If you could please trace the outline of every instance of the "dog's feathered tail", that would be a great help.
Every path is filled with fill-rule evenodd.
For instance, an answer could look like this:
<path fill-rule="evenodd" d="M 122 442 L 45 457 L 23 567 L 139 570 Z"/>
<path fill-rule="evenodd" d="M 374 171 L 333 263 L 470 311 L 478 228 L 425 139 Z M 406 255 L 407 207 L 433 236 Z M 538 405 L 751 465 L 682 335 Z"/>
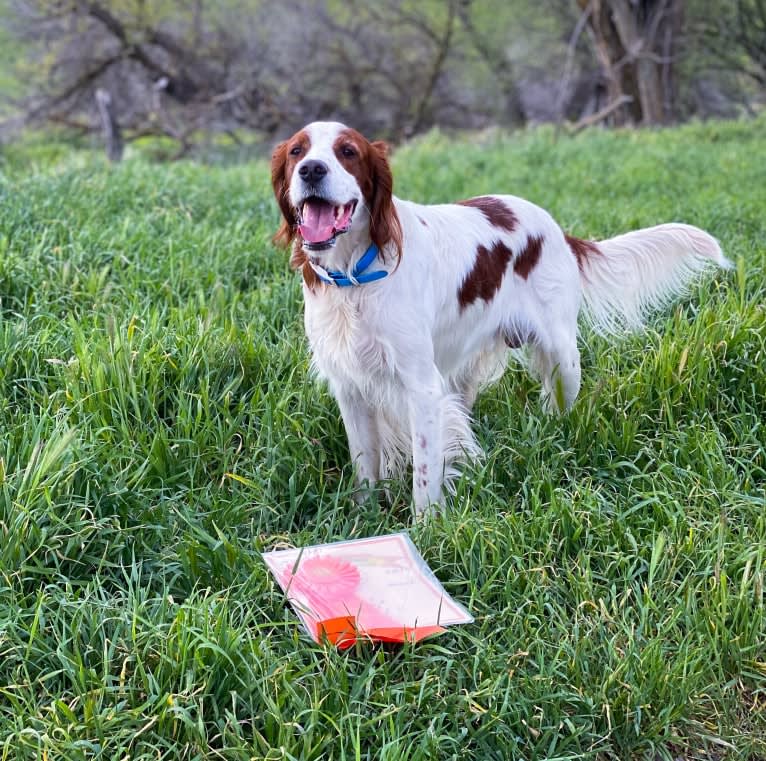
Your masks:
<path fill-rule="evenodd" d="M 594 243 L 583 241 L 567 236 L 567 240 L 580 265 L 585 317 L 598 331 L 609 333 L 640 329 L 648 312 L 664 305 L 674 297 L 684 292 L 697 274 L 714 264 L 729 269 L 732 264 L 723 254 L 717 241 L 705 231 L 691 225 L 672 223 L 631 232 L 606 240 Z"/>

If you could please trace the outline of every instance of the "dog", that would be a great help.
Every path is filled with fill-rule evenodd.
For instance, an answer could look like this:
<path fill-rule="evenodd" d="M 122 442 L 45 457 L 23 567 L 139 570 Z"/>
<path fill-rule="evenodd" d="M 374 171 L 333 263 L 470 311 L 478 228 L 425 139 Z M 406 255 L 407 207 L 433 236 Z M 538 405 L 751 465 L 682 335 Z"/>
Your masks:
<path fill-rule="evenodd" d="M 470 412 L 479 390 L 502 375 L 511 349 L 527 348 L 530 368 L 541 382 L 544 409 L 562 413 L 573 405 L 581 384 L 577 321 L 582 311 L 596 329 L 610 334 L 641 326 L 646 313 L 684 290 L 694 276 L 710 264 L 731 267 L 716 240 L 702 229 L 684 224 L 664 224 L 593 243 L 566 234 L 543 208 L 511 195 L 487 195 L 449 204 L 423 205 L 395 198 L 386 143 L 371 142 L 355 130 L 336 122 L 313 122 L 274 148 L 271 165 L 272 185 L 283 219 L 274 241 L 292 249 L 291 265 L 302 272 L 306 330 L 315 371 L 325 380 L 340 409 L 359 486 L 369 488 L 412 464 L 412 500 L 416 514 L 439 509 L 457 465 L 481 452 L 470 427 Z"/>

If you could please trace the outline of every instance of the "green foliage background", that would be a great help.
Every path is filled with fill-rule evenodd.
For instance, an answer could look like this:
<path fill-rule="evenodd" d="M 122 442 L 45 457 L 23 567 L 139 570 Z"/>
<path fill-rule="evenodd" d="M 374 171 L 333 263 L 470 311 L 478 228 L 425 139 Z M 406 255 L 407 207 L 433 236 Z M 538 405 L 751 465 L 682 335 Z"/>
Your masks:
<path fill-rule="evenodd" d="M 441 1 L 369 0 L 225 0 L 221 2 L 118 0 L 77 5 L 43 0 L 0 0 L 0 140 L 18 139 L 23 115 L 26 126 L 67 126 L 76 134 L 100 132 L 101 125 L 94 99 L 96 87 L 111 93 L 115 117 L 128 141 L 150 134 L 171 137 L 184 152 L 214 136 L 280 138 L 316 118 L 340 118 L 367 132 L 399 142 L 434 126 L 464 128 L 546 122 L 576 122 L 607 106 L 605 82 L 610 76 L 576 0 L 552 0 L 545 5 L 522 0 Z M 673 46 L 651 56 L 669 64 L 662 72 L 665 121 L 753 114 L 764 106 L 763 56 L 743 43 L 742 29 L 759 29 L 763 0 L 690 0 L 684 3 L 649 2 L 642 7 L 655 9 L 683 5 L 682 24 L 672 32 Z M 670 17 L 662 16 L 642 45 L 653 49 L 655 28 L 670 32 Z M 611 123 L 623 124 L 625 114 L 611 111 Z M 626 82 L 623 90 L 641 100 Z"/>

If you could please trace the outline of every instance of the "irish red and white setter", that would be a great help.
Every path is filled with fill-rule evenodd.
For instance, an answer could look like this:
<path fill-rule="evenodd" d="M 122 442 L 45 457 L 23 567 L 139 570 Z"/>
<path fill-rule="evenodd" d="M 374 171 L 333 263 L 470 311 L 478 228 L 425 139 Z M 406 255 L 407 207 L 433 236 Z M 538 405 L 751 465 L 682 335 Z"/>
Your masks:
<path fill-rule="evenodd" d="M 284 219 L 275 240 L 292 247 L 291 264 L 302 271 L 306 330 L 316 371 L 327 381 L 341 411 L 358 482 L 372 485 L 412 463 L 414 508 L 418 514 L 442 503 L 444 483 L 458 461 L 479 454 L 468 414 L 480 389 L 503 373 L 510 349 L 528 346 L 531 370 L 541 379 L 544 407 L 556 411 L 568 410 L 579 392 L 581 373 L 578 346 L 578 319 L 581 309 L 596 327 L 608 332 L 640 326 L 647 310 L 678 294 L 705 265 L 730 266 L 715 239 L 701 229 L 683 224 L 664 224 L 593 243 L 566 235 L 547 212 L 526 200 L 508 195 L 487 195 L 450 204 L 423 205 L 395 198 L 385 143 L 371 141 L 341 123 L 315 122 L 276 147 L 272 160 L 272 185 Z"/>

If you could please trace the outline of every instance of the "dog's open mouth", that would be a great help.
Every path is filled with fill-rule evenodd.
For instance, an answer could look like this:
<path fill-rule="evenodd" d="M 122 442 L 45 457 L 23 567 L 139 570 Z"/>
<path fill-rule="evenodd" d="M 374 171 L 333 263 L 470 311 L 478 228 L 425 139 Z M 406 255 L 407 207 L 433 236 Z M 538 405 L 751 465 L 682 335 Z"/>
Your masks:
<path fill-rule="evenodd" d="M 317 197 L 310 197 L 304 200 L 299 212 L 298 229 L 307 247 L 327 248 L 335 244 L 337 235 L 347 232 L 350 226 L 352 217 L 358 201 L 353 200 L 345 204 L 339 205 Z"/>

